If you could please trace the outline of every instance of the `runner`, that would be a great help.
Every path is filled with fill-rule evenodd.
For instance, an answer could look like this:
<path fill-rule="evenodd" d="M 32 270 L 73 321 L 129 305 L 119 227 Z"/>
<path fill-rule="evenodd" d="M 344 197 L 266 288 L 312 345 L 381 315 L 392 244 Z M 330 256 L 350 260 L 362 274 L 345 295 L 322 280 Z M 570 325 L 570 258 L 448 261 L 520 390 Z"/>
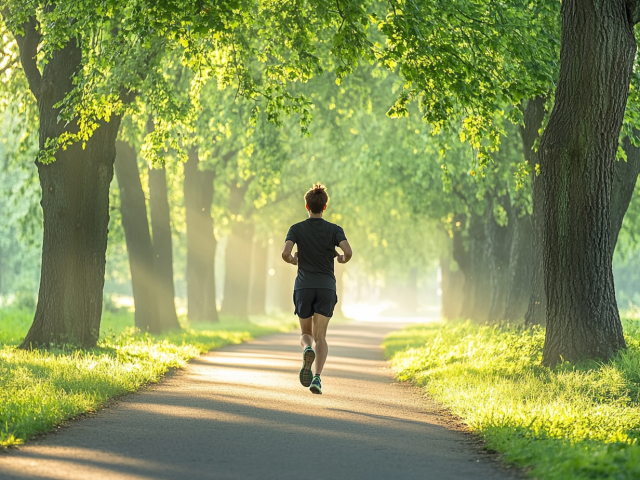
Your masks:
<path fill-rule="evenodd" d="M 295 314 L 299 317 L 301 329 L 301 345 L 303 349 L 303 364 L 299 377 L 302 385 L 309 388 L 313 394 L 321 394 L 322 390 L 320 376 L 329 351 L 326 339 L 326 331 L 338 299 L 336 292 L 336 281 L 334 273 L 334 257 L 340 263 L 346 263 L 352 258 L 352 250 L 341 227 L 324 220 L 323 213 L 326 209 L 329 199 L 325 186 L 317 182 L 305 195 L 305 204 L 310 218 L 290 227 L 282 252 L 282 257 L 285 262 L 298 266 L 293 295 Z M 297 252 L 292 255 L 294 243 L 298 245 Z M 340 248 L 344 254 L 337 254 L 336 247 Z"/>

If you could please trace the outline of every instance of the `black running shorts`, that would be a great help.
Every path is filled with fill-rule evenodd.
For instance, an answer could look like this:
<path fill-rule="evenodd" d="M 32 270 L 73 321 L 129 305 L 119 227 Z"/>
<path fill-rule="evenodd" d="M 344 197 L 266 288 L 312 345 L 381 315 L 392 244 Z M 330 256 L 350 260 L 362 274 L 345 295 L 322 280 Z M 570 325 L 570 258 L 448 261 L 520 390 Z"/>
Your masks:
<path fill-rule="evenodd" d="M 325 288 L 304 288 L 294 290 L 293 295 L 293 300 L 295 308 L 294 314 L 301 318 L 307 318 L 311 317 L 316 313 L 331 318 L 333 315 L 334 308 L 338 301 L 336 291 Z"/>

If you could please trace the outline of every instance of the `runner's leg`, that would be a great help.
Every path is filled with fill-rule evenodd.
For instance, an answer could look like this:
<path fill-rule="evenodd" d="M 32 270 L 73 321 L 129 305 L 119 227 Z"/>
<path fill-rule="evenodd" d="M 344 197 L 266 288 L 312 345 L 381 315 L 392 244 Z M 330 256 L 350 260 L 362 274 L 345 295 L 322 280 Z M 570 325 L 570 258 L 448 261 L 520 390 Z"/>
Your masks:
<path fill-rule="evenodd" d="M 316 359 L 313 368 L 314 375 L 320 375 L 328 354 L 328 345 L 326 341 L 326 333 L 330 317 L 326 317 L 317 313 L 313 316 L 313 338 L 315 341 L 315 345 L 314 349 L 316 354 Z"/>
<path fill-rule="evenodd" d="M 311 346 L 313 341 L 312 330 L 312 317 L 307 318 L 300 318 L 301 332 L 300 343 L 304 351 L 303 354 L 303 364 L 299 376 L 300 382 L 303 386 L 308 387 L 311 385 L 313 378 L 312 367 L 315 357 L 315 353 Z"/>
<path fill-rule="evenodd" d="M 312 346 L 313 340 L 312 324 L 313 316 L 308 318 L 299 318 L 301 330 L 301 334 L 300 343 L 303 349 L 308 346 Z"/>

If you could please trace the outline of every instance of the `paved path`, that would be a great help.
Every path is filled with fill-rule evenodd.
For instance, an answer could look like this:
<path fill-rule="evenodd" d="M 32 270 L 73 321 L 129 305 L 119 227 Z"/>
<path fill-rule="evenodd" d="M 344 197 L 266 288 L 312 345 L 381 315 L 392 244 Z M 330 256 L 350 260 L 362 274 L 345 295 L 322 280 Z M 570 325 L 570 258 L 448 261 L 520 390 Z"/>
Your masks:
<path fill-rule="evenodd" d="M 138 394 L 131 395 L 95 416 L 78 421 L 19 450 L 0 455 L 0 479 L 131 480 L 265 479 L 402 480 L 406 479 L 461 480 L 505 480 L 513 477 L 480 451 L 468 435 L 445 427 L 441 418 L 413 387 L 395 382 L 379 347 L 385 334 L 397 328 L 399 324 L 351 323 L 329 327 L 330 355 L 323 376 L 324 396 L 313 395 L 298 382 L 301 353 L 296 334 L 272 335 L 247 344 L 224 348 L 197 359 L 187 369 L 171 375 L 161 384 Z"/>

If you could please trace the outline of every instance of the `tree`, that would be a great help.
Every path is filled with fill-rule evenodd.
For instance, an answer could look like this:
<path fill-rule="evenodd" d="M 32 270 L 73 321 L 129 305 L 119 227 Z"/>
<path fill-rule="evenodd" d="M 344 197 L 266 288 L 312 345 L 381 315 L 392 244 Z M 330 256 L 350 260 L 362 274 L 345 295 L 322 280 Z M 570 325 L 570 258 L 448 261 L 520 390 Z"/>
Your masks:
<path fill-rule="evenodd" d="M 192 147 L 189 151 L 189 157 L 184 169 L 184 200 L 186 216 L 187 236 L 187 272 L 188 318 L 195 321 L 218 321 L 218 313 L 216 303 L 215 263 L 215 254 L 217 243 L 214 234 L 213 218 L 211 214 L 211 206 L 213 202 L 215 171 L 211 170 L 199 170 L 199 161 L 197 147 Z"/>
<path fill-rule="evenodd" d="M 160 321 L 158 295 L 156 287 L 153 249 L 147 216 L 147 208 L 138 168 L 136 150 L 126 142 L 119 140 L 116 144 L 117 153 L 115 161 L 115 167 L 120 195 L 120 208 L 128 252 L 135 311 L 135 326 L 142 331 L 148 331 L 152 333 L 160 333 L 163 325 Z"/>
<path fill-rule="evenodd" d="M 149 183 L 151 223 L 153 239 L 154 268 L 158 300 L 159 322 L 163 329 L 180 328 L 176 313 L 174 284 L 170 210 L 168 200 L 166 172 L 165 167 L 148 169 Z"/>
<path fill-rule="evenodd" d="M 113 162 L 115 158 L 115 141 L 120 121 L 119 115 L 101 121 L 101 127 L 86 143 L 85 149 L 80 143 L 55 153 L 55 161 L 49 163 L 37 162 L 41 186 L 44 229 L 41 281 L 34 321 L 23 343 L 22 347 L 69 343 L 91 346 L 97 341 L 102 308 L 102 296 L 108 219 L 109 185 L 113 175 Z M 32 16 L 22 26 L 23 34 L 17 34 L 16 39 L 20 48 L 21 60 L 30 88 L 38 103 L 40 118 L 40 149 L 45 151 L 48 139 L 60 137 L 65 132 L 77 133 L 77 127 L 72 124 L 69 128 L 57 120 L 61 110 L 57 105 L 74 89 L 73 79 L 83 63 L 80 39 L 70 38 L 62 49 L 54 51 L 41 73 L 37 65 L 36 54 L 42 39 L 36 17 Z"/>
<path fill-rule="evenodd" d="M 563 360 L 576 361 L 585 358 L 607 359 L 625 346 L 614 290 L 610 241 L 611 199 L 618 142 L 623 121 L 636 50 L 636 42 L 627 3 L 622 1 L 603 2 L 570 0 L 562 3 L 562 38 L 559 79 L 553 109 L 541 139 L 539 154 L 545 198 L 544 207 L 544 263 L 547 306 L 547 324 L 543 364 L 554 365 Z"/>
<path fill-rule="evenodd" d="M 537 96 L 527 102 L 524 112 L 524 125 L 520 130 L 523 146 L 524 155 L 528 164 L 534 168 L 531 178 L 532 188 L 532 227 L 533 231 L 532 242 L 532 272 L 529 301 L 524 321 L 528 325 L 544 325 L 546 321 L 546 297 L 544 285 L 543 251 L 544 231 L 544 189 L 542 184 L 543 178 L 538 172 L 536 167 L 539 163 L 534 145 L 539 138 L 539 132 L 542 127 L 545 114 L 545 97 Z"/>
<path fill-rule="evenodd" d="M 306 100 L 288 95 L 286 81 L 308 78 L 317 69 L 315 57 L 304 54 L 310 46 L 310 37 L 294 28 L 282 28 L 300 19 L 301 12 L 295 7 L 267 8 L 251 3 L 240 5 L 217 5 L 212 9 L 186 2 L 175 4 L 113 1 L 106 5 L 94 2 L 51 4 L 18 0 L 4 0 L 0 5 L 4 22 L 11 30 L 19 45 L 22 70 L 38 103 L 40 139 L 40 151 L 37 162 L 43 195 L 44 232 L 40 295 L 34 323 L 22 347 L 67 343 L 90 347 L 97 342 L 101 313 L 109 205 L 109 185 L 113 175 L 115 143 L 121 116 L 137 90 L 145 91 L 158 112 L 172 108 L 163 94 L 162 72 L 153 63 L 158 48 L 182 49 L 184 64 L 199 72 L 215 63 L 220 66 L 216 71 L 226 84 L 236 78 L 242 94 L 252 98 L 262 93 L 267 100 L 267 114 L 277 123 L 279 111 L 298 112 L 307 117 Z M 274 61 L 262 76 L 251 75 L 248 59 L 265 56 L 261 48 L 269 49 Z M 302 50 L 288 61 L 282 57 L 284 45 L 297 45 Z M 173 126 L 159 123 L 166 133 Z M 253 35 L 264 41 L 251 43 Z M 37 58 L 41 50 L 45 60 Z"/>

